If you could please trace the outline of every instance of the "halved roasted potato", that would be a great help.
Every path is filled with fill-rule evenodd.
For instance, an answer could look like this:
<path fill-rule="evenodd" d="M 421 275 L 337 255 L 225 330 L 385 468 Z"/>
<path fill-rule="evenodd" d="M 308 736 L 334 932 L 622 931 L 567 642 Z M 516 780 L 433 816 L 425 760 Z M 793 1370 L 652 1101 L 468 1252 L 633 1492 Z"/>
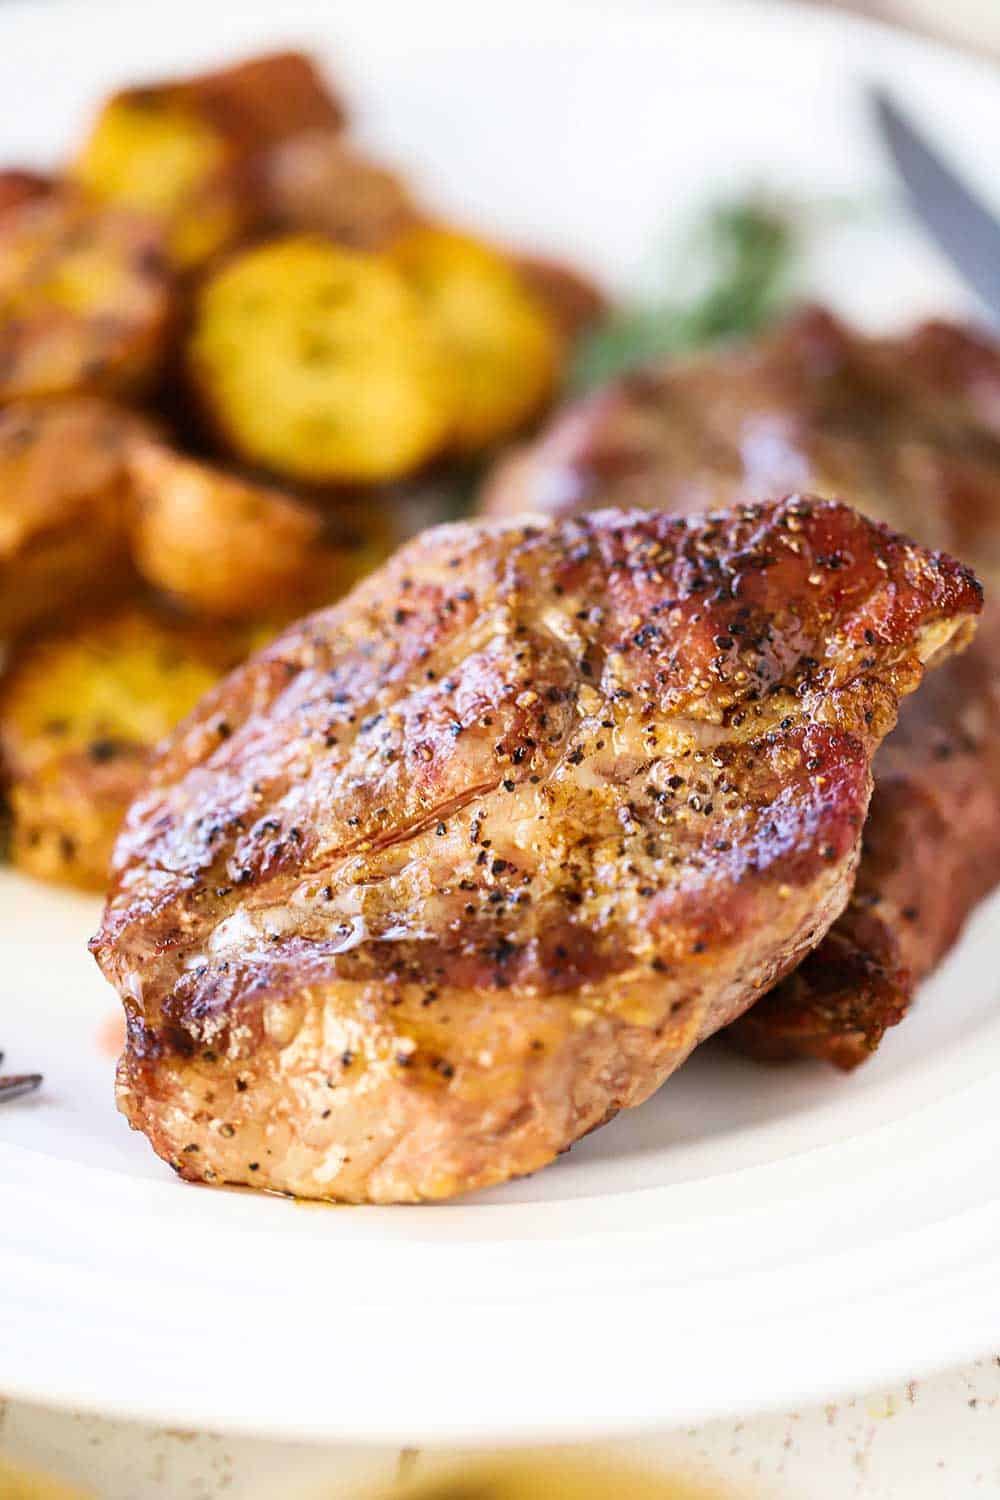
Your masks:
<path fill-rule="evenodd" d="M 309 60 L 300 54 L 281 52 L 229 68 L 179 81 L 121 91 L 105 102 L 70 173 L 95 197 L 153 213 L 166 221 L 169 251 L 178 266 L 193 267 L 235 240 L 258 217 L 260 163 L 268 149 L 291 134 L 318 128 L 338 129 L 344 113 Z"/>
<path fill-rule="evenodd" d="M 141 784 L 152 746 L 192 708 L 216 679 L 240 661 L 257 642 L 248 630 L 220 633 L 175 622 L 135 606 L 102 621 L 37 640 L 18 651 L 0 690 L 0 752 L 8 782 L 8 800 L 12 819 L 11 856 L 14 864 L 39 878 L 103 889 L 112 847 L 124 812 Z"/>
<path fill-rule="evenodd" d="M 83 602 L 99 588 L 105 596 L 127 588 L 130 572 L 127 549 L 127 499 L 129 484 L 126 462 L 129 443 L 153 429 L 143 418 L 100 398 L 81 396 L 12 404 L 0 410 L 0 640 L 9 639 L 40 620 Z"/>
<path fill-rule="evenodd" d="M 272 489 L 224 472 L 215 466 L 188 458 L 161 442 L 150 440 L 135 444 L 129 455 L 133 489 L 132 547 L 136 565 L 145 579 L 196 613 L 225 618 L 260 616 L 265 610 L 298 615 L 342 591 L 352 575 L 348 554 L 329 540 L 325 519 L 317 509 Z"/>
<path fill-rule="evenodd" d="M 311 483 L 370 482 L 399 477 L 418 468 L 442 446 L 453 420 L 453 387 L 435 319 L 399 270 L 383 257 L 345 249 L 313 236 L 290 236 L 242 252 L 205 281 L 196 300 L 188 357 L 193 381 L 212 424 L 236 456 L 273 472 Z"/>
<path fill-rule="evenodd" d="M 426 304 L 446 350 L 452 378 L 454 408 L 451 438 L 454 446 L 464 452 L 475 452 L 508 437 L 539 412 L 553 394 L 563 355 L 563 340 L 553 317 L 519 274 L 515 262 L 475 237 L 428 225 L 411 230 L 398 239 L 387 253 Z"/>
<path fill-rule="evenodd" d="M 98 200 L 137 208 L 166 222 L 166 246 L 173 262 L 180 268 L 193 267 L 235 239 L 250 222 L 252 206 L 235 153 L 215 129 L 184 101 L 165 90 L 136 90 L 115 96 L 105 105 L 71 174 Z"/>
<path fill-rule="evenodd" d="M 263 187 L 267 220 L 279 232 L 318 232 L 338 243 L 363 249 L 378 249 L 419 222 L 422 216 L 401 177 L 365 156 L 340 130 L 309 131 L 286 140 L 269 153 L 264 165 Z"/>
<path fill-rule="evenodd" d="M 95 208 L 74 192 L 64 191 L 20 202 L 0 217 L 0 402 L 79 391 L 121 394 L 140 390 L 150 381 L 163 355 L 171 306 L 171 285 L 164 258 L 161 233 L 156 223 L 125 210 Z"/>

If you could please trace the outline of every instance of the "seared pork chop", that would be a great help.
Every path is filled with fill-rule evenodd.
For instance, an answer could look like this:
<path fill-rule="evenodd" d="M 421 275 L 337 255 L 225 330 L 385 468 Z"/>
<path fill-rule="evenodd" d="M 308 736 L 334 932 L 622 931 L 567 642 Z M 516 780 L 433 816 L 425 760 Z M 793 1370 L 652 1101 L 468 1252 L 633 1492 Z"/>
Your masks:
<path fill-rule="evenodd" d="M 164 746 L 148 789 L 127 816 L 95 956 L 125 1003 L 129 1036 L 117 1079 L 120 1108 L 182 1176 L 340 1200 L 390 1202 L 443 1197 L 536 1170 L 617 1111 L 647 1098 L 701 1040 L 738 1015 L 800 960 L 841 912 L 851 887 L 870 789 L 870 759 L 925 664 L 967 639 L 982 595 L 971 573 L 944 555 L 923 551 L 839 504 L 795 498 L 695 519 L 610 511 L 578 519 L 454 525 L 423 534 L 341 603 L 301 622 L 222 684 Z"/>
<path fill-rule="evenodd" d="M 808 309 L 763 338 L 716 356 L 666 363 L 632 373 L 564 411 L 533 445 L 501 463 L 485 490 L 483 509 L 488 513 L 570 515 L 609 505 L 688 514 L 808 487 L 830 495 L 848 494 L 863 513 L 918 537 L 923 544 L 971 557 L 980 572 L 1000 567 L 1000 527 L 996 525 L 1000 479 L 1000 356 L 993 352 L 993 384 L 989 378 L 989 345 L 962 330 L 935 323 L 901 340 L 863 339 L 820 309 Z"/>
<path fill-rule="evenodd" d="M 770 1062 L 809 1055 L 851 1070 L 875 1051 L 887 1027 L 903 1019 L 917 984 L 931 972 L 956 941 L 970 912 L 1000 878 L 1000 608 L 987 608 L 971 647 L 927 681 L 922 692 L 904 703 L 897 726 L 879 752 L 875 763 L 876 783 L 865 828 L 857 880 L 849 904 L 824 941 L 781 984 L 727 1030 L 726 1037 L 751 1055 Z"/>
<path fill-rule="evenodd" d="M 500 467 L 487 489 L 486 508 L 498 514 L 529 510 L 561 515 L 601 504 L 632 505 L 684 513 L 803 485 L 822 493 L 848 493 L 865 513 L 971 561 L 990 589 L 1000 582 L 1000 351 L 978 333 L 936 322 L 896 339 L 862 339 L 822 310 L 810 309 L 761 339 L 717 356 L 640 371 L 568 410 L 537 443 Z M 765 1060 L 811 1055 L 851 1068 L 874 1052 L 887 1026 L 902 1019 L 916 986 L 955 941 L 971 908 L 1000 880 L 1000 601 L 988 611 L 970 652 L 903 708 L 899 727 L 880 754 L 855 896 L 828 938 L 787 981 L 732 1029 L 732 1040 Z"/>

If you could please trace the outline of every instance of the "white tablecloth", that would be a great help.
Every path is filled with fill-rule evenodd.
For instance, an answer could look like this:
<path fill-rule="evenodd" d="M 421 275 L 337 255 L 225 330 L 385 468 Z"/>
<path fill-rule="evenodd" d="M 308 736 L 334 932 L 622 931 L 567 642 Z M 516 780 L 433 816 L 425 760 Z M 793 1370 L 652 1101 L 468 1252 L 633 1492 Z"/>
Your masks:
<path fill-rule="evenodd" d="M 956 1371 L 905 1384 L 891 1391 L 834 1402 L 822 1407 L 709 1425 L 617 1447 L 616 1451 L 710 1483 L 733 1500 L 964 1500 L 1000 1493 L 1000 1355 Z M 386 1481 L 402 1467 L 419 1469 L 423 1454 L 321 1449 L 139 1426 L 0 1402 L 0 1448 L 16 1461 L 42 1466 L 91 1489 L 102 1500 L 292 1500 L 320 1474 L 332 1478 L 329 1494 L 347 1500 L 358 1485 Z"/>

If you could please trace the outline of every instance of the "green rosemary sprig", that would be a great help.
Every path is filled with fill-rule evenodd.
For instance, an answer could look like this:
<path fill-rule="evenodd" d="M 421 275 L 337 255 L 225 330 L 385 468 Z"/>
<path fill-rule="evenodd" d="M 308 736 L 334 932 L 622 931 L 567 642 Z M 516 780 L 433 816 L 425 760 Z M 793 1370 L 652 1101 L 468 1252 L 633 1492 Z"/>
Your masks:
<path fill-rule="evenodd" d="M 732 338 L 753 334 L 781 309 L 799 246 L 799 229 L 793 214 L 755 198 L 719 204 L 688 239 L 676 273 L 679 281 L 697 281 L 697 290 L 684 299 L 640 302 L 617 310 L 602 324 L 584 336 L 576 351 L 569 382 L 571 391 L 587 390 L 651 358 L 705 347 Z"/>

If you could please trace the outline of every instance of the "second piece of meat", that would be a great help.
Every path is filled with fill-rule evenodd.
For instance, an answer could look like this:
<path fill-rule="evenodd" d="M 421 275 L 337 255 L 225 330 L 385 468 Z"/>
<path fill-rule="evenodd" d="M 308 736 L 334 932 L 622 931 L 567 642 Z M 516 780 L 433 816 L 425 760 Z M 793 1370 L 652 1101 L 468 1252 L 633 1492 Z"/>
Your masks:
<path fill-rule="evenodd" d="M 880 753 L 855 898 L 822 946 L 728 1034 L 744 1049 L 768 1061 L 807 1054 L 850 1068 L 874 1052 L 887 1026 L 903 1018 L 915 987 L 954 942 L 972 906 L 1000 880 L 1000 608 L 989 599 L 1000 579 L 1000 351 L 975 332 L 938 322 L 896 339 L 861 338 L 823 310 L 807 309 L 762 338 L 712 357 L 652 367 L 625 378 L 566 411 L 535 444 L 501 466 L 487 488 L 486 507 L 495 512 L 537 511 L 563 515 L 606 503 L 686 513 L 804 484 L 822 493 L 847 493 L 867 514 L 971 561 L 987 585 L 987 615 L 970 652 L 903 709 L 898 729 Z"/>

